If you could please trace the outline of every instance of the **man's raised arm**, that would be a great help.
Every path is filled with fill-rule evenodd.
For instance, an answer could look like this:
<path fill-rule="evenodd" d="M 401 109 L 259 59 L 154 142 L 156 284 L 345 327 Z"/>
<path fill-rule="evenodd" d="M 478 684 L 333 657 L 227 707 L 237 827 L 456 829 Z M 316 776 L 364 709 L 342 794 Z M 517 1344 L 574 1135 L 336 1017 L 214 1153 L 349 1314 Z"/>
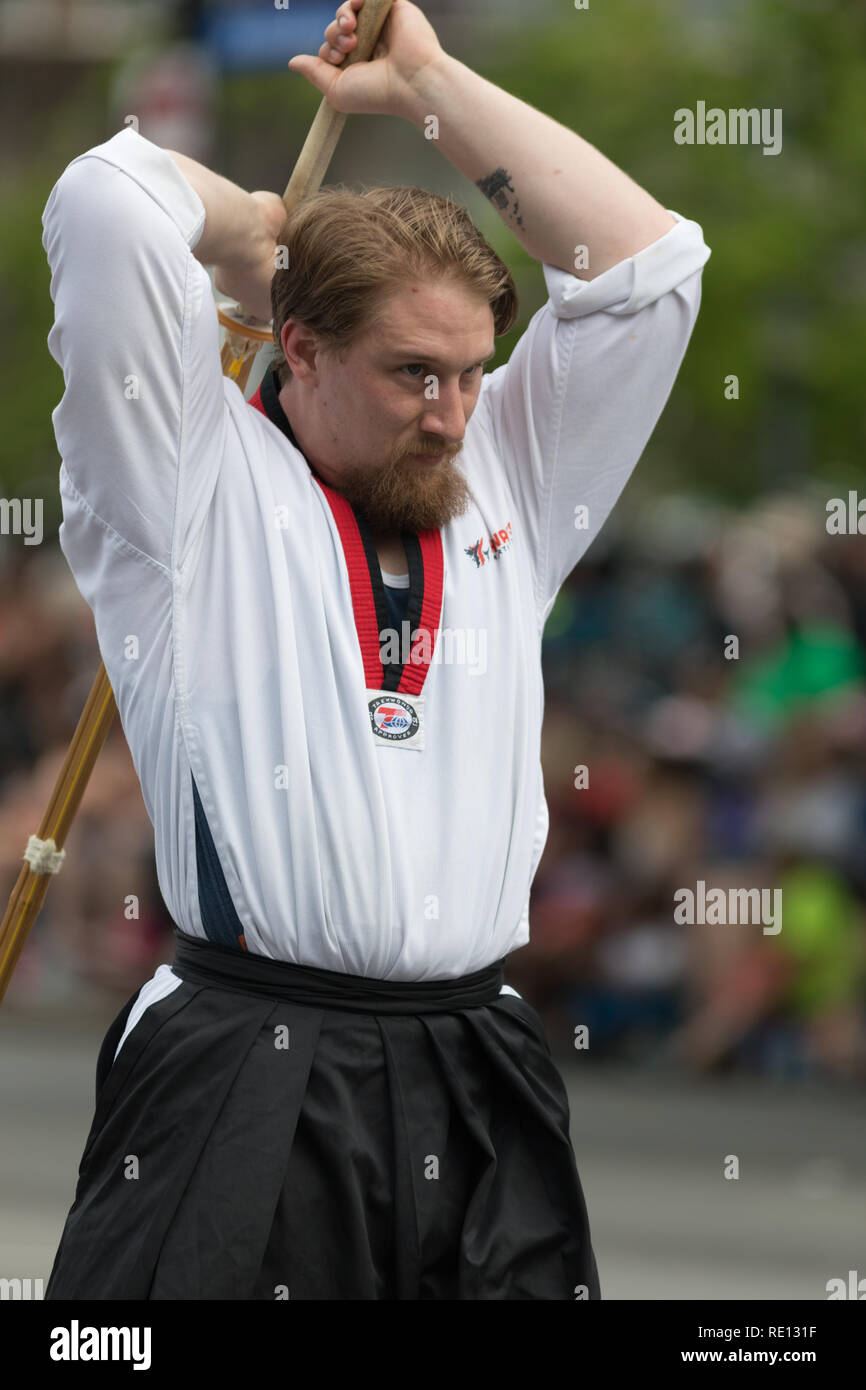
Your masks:
<path fill-rule="evenodd" d="M 103 580 L 98 558 L 104 545 L 113 546 L 112 554 L 153 561 L 165 570 L 178 569 L 205 516 L 220 465 L 225 386 L 219 358 L 219 330 L 209 279 L 201 264 L 216 264 L 218 288 L 245 298 L 244 306 L 270 317 L 270 284 L 274 267 L 274 230 L 285 214 L 278 194 L 250 194 L 186 157 L 160 149 L 133 130 L 127 129 L 73 160 L 53 187 L 42 217 L 56 317 L 47 344 L 63 372 L 65 391 L 52 419 L 63 463 L 60 478 L 65 518 L 60 540 L 80 586 L 90 595 Z"/>
<path fill-rule="evenodd" d="M 660 204 L 587 141 L 549 117 L 485 79 L 445 53 L 419 75 L 417 94 L 410 119 L 422 129 L 427 115 L 441 111 L 438 147 L 486 195 L 531 257 L 590 280 L 657 240 L 674 225 L 674 219 Z M 579 244 L 588 247 L 587 268 L 575 271 L 575 249 Z"/>
<path fill-rule="evenodd" d="M 438 120 L 437 144 L 444 155 L 482 189 L 531 256 L 589 281 L 662 237 L 675 221 L 656 200 L 579 135 L 494 85 L 442 50 L 432 27 L 411 0 L 394 0 L 389 20 L 389 52 L 382 60 L 341 69 L 339 63 L 355 46 L 356 15 L 364 0 L 346 0 L 327 29 L 318 57 L 298 55 L 289 66 L 312 82 L 338 110 L 378 112 L 401 116 L 423 130 L 431 115 Z M 575 271 L 575 246 L 588 247 L 587 268 Z"/>

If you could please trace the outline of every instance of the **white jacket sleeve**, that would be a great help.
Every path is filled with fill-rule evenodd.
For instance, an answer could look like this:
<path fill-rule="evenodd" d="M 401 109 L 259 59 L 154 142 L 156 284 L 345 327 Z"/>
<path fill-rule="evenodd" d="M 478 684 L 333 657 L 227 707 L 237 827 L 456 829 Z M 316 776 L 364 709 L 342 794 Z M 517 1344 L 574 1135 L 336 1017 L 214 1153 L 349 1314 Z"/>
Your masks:
<path fill-rule="evenodd" d="M 655 242 L 588 282 L 550 265 L 543 266 L 549 299 L 531 320 L 507 363 L 485 377 L 478 407 L 495 443 L 534 562 L 536 602 L 540 625 L 546 621 L 560 586 L 600 531 L 645 448 L 670 393 L 698 314 L 702 268 L 710 254 L 699 225 L 672 212 L 677 224 Z"/>
<path fill-rule="evenodd" d="M 209 276 L 192 254 L 205 225 L 205 206 L 167 153 L 133 130 L 127 129 L 72 161 L 51 192 L 43 216 L 43 242 L 50 266 L 55 318 L 47 343 L 64 376 L 65 392 L 52 417 L 61 458 L 60 489 L 65 512 L 60 542 L 73 570 L 95 571 L 101 546 L 135 561 L 137 555 L 175 573 L 182 565 L 208 511 L 223 451 L 226 406 L 219 352 L 219 329 Z"/>

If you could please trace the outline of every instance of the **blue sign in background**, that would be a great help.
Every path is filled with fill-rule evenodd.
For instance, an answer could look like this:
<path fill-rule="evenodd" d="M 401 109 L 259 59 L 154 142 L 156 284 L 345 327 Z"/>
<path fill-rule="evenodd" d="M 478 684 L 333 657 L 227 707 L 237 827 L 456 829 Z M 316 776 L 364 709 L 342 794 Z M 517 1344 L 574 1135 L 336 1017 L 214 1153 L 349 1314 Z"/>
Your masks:
<path fill-rule="evenodd" d="M 207 7 L 202 13 L 198 26 L 198 34 L 222 70 L 228 71 L 273 68 L 284 68 L 289 58 L 298 53 L 317 53 L 323 41 L 324 28 L 334 19 L 336 4 L 318 3 L 306 4 L 297 0 L 286 9 L 258 0 L 254 6 L 219 4 Z"/>

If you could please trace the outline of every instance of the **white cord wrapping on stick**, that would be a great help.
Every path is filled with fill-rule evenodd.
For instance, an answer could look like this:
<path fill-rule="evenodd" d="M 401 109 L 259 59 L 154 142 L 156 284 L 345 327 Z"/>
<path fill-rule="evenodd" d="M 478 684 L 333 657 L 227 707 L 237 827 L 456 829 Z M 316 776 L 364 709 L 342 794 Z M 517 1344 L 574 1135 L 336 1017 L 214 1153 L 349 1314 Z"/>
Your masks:
<path fill-rule="evenodd" d="M 60 869 L 66 854 L 64 848 L 58 851 L 53 839 L 41 840 L 35 835 L 30 835 L 23 858 L 29 863 L 34 873 L 39 874 L 56 874 Z"/>

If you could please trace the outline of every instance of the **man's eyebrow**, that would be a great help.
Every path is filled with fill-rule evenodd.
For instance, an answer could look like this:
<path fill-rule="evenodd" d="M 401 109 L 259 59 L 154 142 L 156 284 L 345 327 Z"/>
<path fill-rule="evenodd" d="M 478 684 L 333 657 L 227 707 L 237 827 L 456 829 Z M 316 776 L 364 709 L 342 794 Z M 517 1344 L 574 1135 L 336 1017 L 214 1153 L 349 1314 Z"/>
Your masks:
<path fill-rule="evenodd" d="M 426 351 L 413 348 L 400 348 L 392 349 L 388 348 L 387 355 L 402 362 L 433 362 L 437 360 L 434 355 Z M 483 363 L 490 361 L 495 355 L 496 351 L 495 345 L 486 356 L 475 360 Z"/>

